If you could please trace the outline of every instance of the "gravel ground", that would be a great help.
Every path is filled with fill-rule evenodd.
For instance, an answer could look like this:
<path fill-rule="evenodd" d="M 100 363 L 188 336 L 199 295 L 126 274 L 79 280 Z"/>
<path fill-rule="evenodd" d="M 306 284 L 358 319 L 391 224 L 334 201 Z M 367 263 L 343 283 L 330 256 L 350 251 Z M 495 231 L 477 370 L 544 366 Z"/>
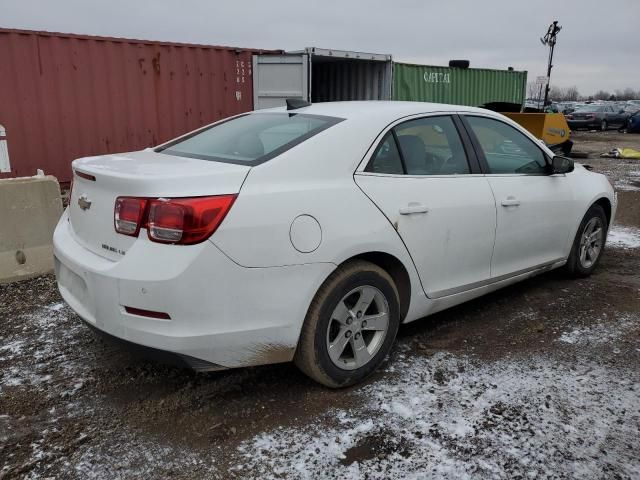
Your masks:
<path fill-rule="evenodd" d="M 326 390 L 310 381 L 289 364 L 205 374 L 197 374 L 140 360 L 94 336 L 59 298 L 52 275 L 0 287 L 0 478 L 128 479 L 257 478 L 640 478 L 640 203 L 640 185 L 635 184 L 640 162 L 600 158 L 596 156 L 617 146 L 640 148 L 640 137 L 609 132 L 576 134 L 576 149 L 591 155 L 581 161 L 611 175 L 620 191 L 620 213 L 598 271 L 589 279 L 571 280 L 554 271 L 401 328 L 397 346 L 382 369 L 362 385 L 339 391 Z"/>

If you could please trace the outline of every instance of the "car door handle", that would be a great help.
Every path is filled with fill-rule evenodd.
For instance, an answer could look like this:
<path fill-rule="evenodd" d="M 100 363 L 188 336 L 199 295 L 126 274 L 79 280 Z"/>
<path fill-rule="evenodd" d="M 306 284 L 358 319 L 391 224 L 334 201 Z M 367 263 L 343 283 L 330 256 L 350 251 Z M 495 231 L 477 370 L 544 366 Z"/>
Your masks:
<path fill-rule="evenodd" d="M 414 202 L 410 202 L 407 206 L 399 208 L 399 213 L 402 215 L 418 214 L 427 213 L 429 212 L 429 208 L 422 204 Z"/>
<path fill-rule="evenodd" d="M 517 199 L 514 197 L 510 196 L 505 199 L 502 200 L 501 205 L 505 207 L 515 206 L 519 206 L 521 202 Z"/>

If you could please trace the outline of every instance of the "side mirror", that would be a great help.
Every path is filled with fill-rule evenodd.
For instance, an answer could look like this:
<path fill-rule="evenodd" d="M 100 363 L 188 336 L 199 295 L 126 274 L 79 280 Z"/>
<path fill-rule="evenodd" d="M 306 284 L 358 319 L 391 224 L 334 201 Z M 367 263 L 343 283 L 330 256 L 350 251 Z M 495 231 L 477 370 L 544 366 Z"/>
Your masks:
<path fill-rule="evenodd" d="M 574 161 L 569 158 L 561 156 L 554 156 L 552 160 L 552 174 L 563 174 L 571 172 L 574 170 Z"/>

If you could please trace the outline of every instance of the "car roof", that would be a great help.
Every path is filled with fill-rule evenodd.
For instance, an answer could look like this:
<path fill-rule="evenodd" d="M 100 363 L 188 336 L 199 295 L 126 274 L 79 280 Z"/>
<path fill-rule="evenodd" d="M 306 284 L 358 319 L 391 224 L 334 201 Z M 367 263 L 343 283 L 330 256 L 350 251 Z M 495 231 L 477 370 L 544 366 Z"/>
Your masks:
<path fill-rule="evenodd" d="M 374 100 L 366 101 L 321 102 L 293 110 L 286 110 L 286 106 L 256 111 L 255 113 L 266 112 L 281 112 L 309 114 L 330 116 L 348 119 L 370 118 L 373 114 L 378 120 L 385 118 L 390 121 L 405 116 L 424 113 L 447 112 L 494 113 L 485 109 L 455 105 L 421 102 L 389 101 L 381 101 Z"/>

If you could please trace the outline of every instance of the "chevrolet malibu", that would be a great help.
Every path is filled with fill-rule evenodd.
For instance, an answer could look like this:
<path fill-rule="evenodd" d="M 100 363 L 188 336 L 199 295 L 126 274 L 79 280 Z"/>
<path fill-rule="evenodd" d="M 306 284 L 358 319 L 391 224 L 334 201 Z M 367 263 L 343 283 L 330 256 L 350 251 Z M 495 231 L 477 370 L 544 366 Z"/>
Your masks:
<path fill-rule="evenodd" d="M 361 381 L 378 367 L 390 351 L 400 324 L 410 322 L 559 266 L 574 276 L 589 276 L 598 265 L 617 203 L 609 180 L 553 153 L 526 131 L 504 116 L 482 109 L 412 102 L 342 102 L 318 104 L 290 101 L 287 107 L 258 111 L 219 121 L 162 145 L 139 152 L 83 158 L 73 162 L 74 181 L 69 205 L 53 234 L 57 281 L 63 298 L 87 324 L 102 333 L 154 353 L 160 352 L 194 369 L 202 371 L 292 361 L 310 377 L 329 387 L 342 387 Z"/>

